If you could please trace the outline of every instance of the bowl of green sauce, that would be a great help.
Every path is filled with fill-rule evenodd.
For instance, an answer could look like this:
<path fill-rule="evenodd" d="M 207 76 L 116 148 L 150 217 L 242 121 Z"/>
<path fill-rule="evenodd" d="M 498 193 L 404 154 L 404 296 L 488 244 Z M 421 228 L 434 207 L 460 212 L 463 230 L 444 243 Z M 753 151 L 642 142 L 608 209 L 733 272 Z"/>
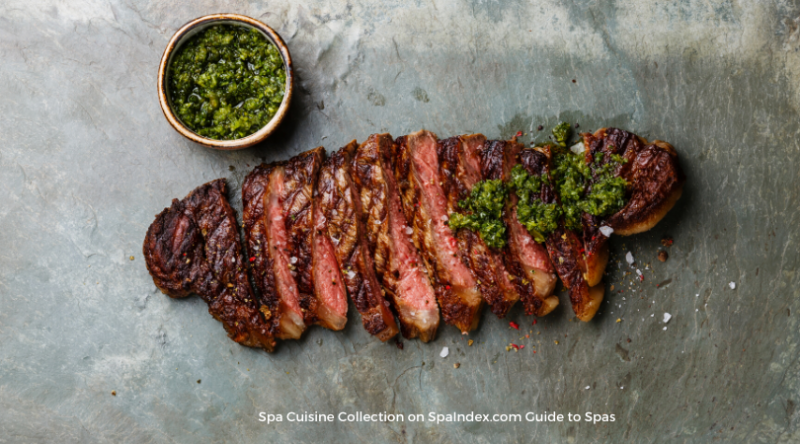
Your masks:
<path fill-rule="evenodd" d="M 195 142 L 214 149 L 232 150 L 245 148 L 260 142 L 273 133 L 287 113 L 293 90 L 293 74 L 291 58 L 286 44 L 273 29 L 257 20 L 237 14 L 213 14 L 193 20 L 178 30 L 167 45 L 159 67 L 158 84 L 159 101 L 163 112 L 171 126 L 183 136 Z"/>

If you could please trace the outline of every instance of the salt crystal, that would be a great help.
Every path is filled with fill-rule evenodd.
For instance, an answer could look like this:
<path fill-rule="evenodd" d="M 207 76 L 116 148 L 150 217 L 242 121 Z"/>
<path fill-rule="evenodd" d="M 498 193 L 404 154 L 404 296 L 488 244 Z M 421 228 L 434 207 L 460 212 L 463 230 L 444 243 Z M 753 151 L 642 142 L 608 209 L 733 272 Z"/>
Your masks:
<path fill-rule="evenodd" d="M 663 330 L 666 331 L 667 329 L 666 325 L 664 328 L 663 326 Z"/>
<path fill-rule="evenodd" d="M 654 314 L 651 314 L 651 317 L 654 317 Z"/>
<path fill-rule="evenodd" d="M 663 315 L 663 321 L 664 323 L 668 323 L 672 316 L 672 315 L 666 312 Z"/>
<path fill-rule="evenodd" d="M 613 228 L 606 226 L 601 226 L 599 229 L 600 232 L 606 237 L 610 237 L 613 232 L 614 232 Z"/>
<path fill-rule="evenodd" d="M 729 286 L 731 289 L 735 289 L 736 287 L 736 286 L 735 282 L 731 282 L 730 281 Z"/>
<path fill-rule="evenodd" d="M 696 297 L 699 297 L 699 294 L 696 294 Z"/>
<path fill-rule="evenodd" d="M 442 215 L 441 219 L 443 222 L 447 222 L 448 220 L 448 216 L 446 215 Z"/>
<path fill-rule="evenodd" d="M 348 278 L 353 279 L 356 275 L 356 273 L 354 271 L 350 270 L 347 274 Z"/>
<path fill-rule="evenodd" d="M 699 312 L 699 309 L 696 308 L 696 312 Z"/>
<path fill-rule="evenodd" d="M 580 154 L 584 153 L 585 149 L 583 142 L 578 142 L 570 147 L 570 151 L 571 151 L 576 154 Z"/>
<path fill-rule="evenodd" d="M 298 262 L 298 258 L 293 256 L 290 259 L 291 264 L 296 264 Z"/>
<path fill-rule="evenodd" d="M 449 351 L 448 347 L 443 347 L 442 351 L 440 353 L 440 357 L 444 358 L 448 356 L 449 352 Z"/>
<path fill-rule="evenodd" d="M 332 214 L 334 217 L 338 216 L 338 211 L 335 209 L 332 210 Z"/>
<path fill-rule="evenodd" d="M 586 386 L 585 389 L 585 390 L 589 390 L 590 388 L 590 386 Z"/>
<path fill-rule="evenodd" d="M 642 276 L 642 272 L 638 269 L 636 269 L 636 272 L 638 276 Z"/>
<path fill-rule="evenodd" d="M 626 256 L 626 260 L 629 265 L 632 265 L 634 262 L 634 258 L 631 252 L 627 252 Z"/>
<path fill-rule="evenodd" d="M 413 233 L 413 229 L 412 228 L 407 226 L 405 229 L 406 233 L 406 234 L 411 235 Z"/>

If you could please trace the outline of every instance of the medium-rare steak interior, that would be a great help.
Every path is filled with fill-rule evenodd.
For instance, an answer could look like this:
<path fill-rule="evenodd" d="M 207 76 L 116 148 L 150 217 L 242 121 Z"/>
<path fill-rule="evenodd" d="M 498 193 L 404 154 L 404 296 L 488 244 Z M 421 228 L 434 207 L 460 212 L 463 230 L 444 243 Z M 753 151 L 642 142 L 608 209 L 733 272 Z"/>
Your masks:
<path fill-rule="evenodd" d="M 274 335 L 277 329 L 271 314 L 275 307 L 270 300 L 260 301 L 253 296 L 241 255 L 241 246 L 234 213 L 227 200 L 225 179 L 219 179 L 198 187 L 182 200 L 173 200 L 172 205 L 159 214 L 149 228 L 143 246 L 145 262 L 156 286 L 164 293 L 173 298 L 183 298 L 193 293 L 199 295 L 208 305 L 210 314 L 222 323 L 231 339 L 243 345 L 263 348 L 271 352 L 275 345 Z"/>
<path fill-rule="evenodd" d="M 502 252 L 502 257 L 511 279 L 518 292 L 525 311 L 528 315 L 544 316 L 551 312 L 559 303 L 558 297 L 553 294 L 558 279 L 545 247 L 535 241 L 531 235 L 519 221 L 517 215 L 518 196 L 512 191 L 506 199 L 504 219 L 508 234 L 508 241 Z M 468 158 L 476 158 L 480 163 L 482 177 L 486 180 L 495 180 L 500 179 L 507 183 L 511 182 L 511 171 L 519 162 L 519 153 L 523 147 L 515 141 L 506 141 L 495 140 L 487 141 L 481 149 L 467 150 Z"/>
<path fill-rule="evenodd" d="M 262 298 L 277 301 L 279 327 L 278 337 L 282 339 L 298 339 L 308 325 L 318 322 L 318 302 L 314 292 L 312 257 L 313 225 L 313 191 L 324 154 L 324 149 L 320 147 L 298 155 L 287 161 L 259 165 L 246 177 L 243 185 L 244 229 L 254 280 Z M 335 325 L 336 319 L 325 319 L 322 324 L 329 322 Z"/>
<path fill-rule="evenodd" d="M 504 317 L 513 304 L 520 299 L 520 292 L 512 281 L 519 280 L 506 266 L 503 260 L 502 252 L 505 247 L 492 248 L 482 239 L 479 226 L 479 231 L 468 228 L 461 228 L 454 231 L 462 261 L 467 264 L 476 280 L 481 295 L 488 304 L 492 312 L 500 318 Z M 440 165 L 442 187 L 447 197 L 447 211 L 452 219 L 455 214 L 482 212 L 487 213 L 492 212 L 486 208 L 462 208 L 470 199 L 472 192 L 481 192 L 477 187 L 483 181 L 479 151 L 483 150 L 486 138 L 480 134 L 453 137 L 439 141 L 437 148 Z M 478 194 L 476 198 L 485 200 L 490 197 Z M 497 207 L 502 211 L 504 197 Z M 503 225 L 501 212 L 497 223 Z M 501 181 L 502 177 L 490 178 Z"/>
<path fill-rule="evenodd" d="M 395 179 L 392 173 L 391 160 L 394 142 L 389 134 L 379 134 L 371 136 L 358 147 L 352 163 L 352 178 L 359 191 L 369 250 L 374 259 L 375 270 L 383 285 L 386 295 L 398 317 L 402 334 L 406 338 L 419 338 L 426 343 L 434 338 L 439 324 L 439 311 L 434 292 L 416 248 L 411 239 L 412 230 L 409 226 L 403 213 Z"/>
<path fill-rule="evenodd" d="M 147 267 L 159 289 L 176 299 L 197 292 L 208 304 L 210 313 L 223 323 L 230 337 L 241 344 L 273 350 L 276 339 L 298 339 L 312 323 L 338 331 L 346 326 L 349 294 L 366 330 L 384 342 L 398 334 L 428 342 L 435 337 L 440 317 L 466 334 L 477 327 L 483 302 L 501 319 L 519 299 L 527 315 L 545 316 L 560 303 L 554 293 L 557 275 L 563 280 L 576 316 L 584 322 L 593 318 L 603 300 L 605 288 L 602 281 L 609 255 L 608 239 L 612 233 L 627 235 L 649 230 L 676 204 L 686 180 L 672 145 L 659 141 L 650 143 L 632 133 L 612 128 L 581 134 L 580 142 L 568 148 L 570 125 L 561 122 L 553 131 L 553 142 L 526 149 L 514 139 L 488 141 L 480 133 L 442 139 L 424 130 L 394 139 L 388 134 L 375 134 L 359 145 L 355 140 L 328 157 L 321 146 L 287 160 L 260 165 L 247 175 L 243 184 L 243 225 L 248 253 L 242 258 L 234 214 L 225 196 L 225 183 L 222 179 L 205 184 L 158 215 L 148 231 L 144 246 Z M 245 266 L 250 265 L 257 292 L 250 288 Z"/>
<path fill-rule="evenodd" d="M 326 159 L 321 169 L 315 194 L 314 272 L 317 295 L 335 295 L 343 299 L 345 287 L 361 317 L 364 328 L 384 342 L 395 336 L 399 331 L 388 302 L 383 296 L 370 253 L 359 193 L 351 177 L 352 160 L 359 145 L 353 141 Z M 341 317 L 345 314 L 348 302 L 344 299 Z M 338 286 L 333 280 L 345 283 Z M 337 267 L 335 271 L 329 269 L 332 265 Z M 319 265 L 328 263 L 323 268 Z M 334 299 L 327 296 L 323 299 Z"/>
<path fill-rule="evenodd" d="M 478 282 L 462 257 L 467 253 L 458 249 L 458 242 L 448 224 L 448 204 L 443 182 L 438 155 L 438 140 L 435 134 L 423 130 L 397 139 L 394 145 L 394 173 L 406 218 L 412 225 L 413 240 L 420 252 L 438 300 L 445 323 L 453 325 L 465 333 L 477 327 L 483 300 L 478 289 Z"/>

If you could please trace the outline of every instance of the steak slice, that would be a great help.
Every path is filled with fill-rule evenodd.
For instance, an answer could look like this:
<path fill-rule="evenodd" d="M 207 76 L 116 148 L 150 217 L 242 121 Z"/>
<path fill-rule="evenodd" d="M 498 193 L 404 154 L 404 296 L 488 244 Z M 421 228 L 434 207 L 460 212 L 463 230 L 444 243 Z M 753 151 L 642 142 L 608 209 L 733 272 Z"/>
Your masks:
<path fill-rule="evenodd" d="M 438 153 L 438 142 L 436 134 L 423 130 L 397 139 L 394 145 L 394 172 L 406 219 L 412 223 L 414 243 L 419 249 L 435 291 L 445 322 L 457 326 L 464 334 L 477 327 L 482 301 L 477 281 L 464 259 L 465 252 L 459 251 L 459 243 L 448 224 L 448 197 L 443 186 L 446 179 L 440 168 Z"/>
<path fill-rule="evenodd" d="M 361 216 L 366 228 L 366 238 L 370 253 L 374 259 L 375 270 L 399 319 L 402 336 L 409 338 L 419 337 L 424 343 L 433 339 L 439 324 L 439 312 L 434 291 L 423 268 L 417 250 L 412 242 L 407 223 L 402 211 L 399 195 L 389 160 L 393 149 L 394 142 L 389 134 L 372 135 L 358 147 L 352 162 L 352 178 L 359 192 L 362 210 Z"/>
<path fill-rule="evenodd" d="M 486 244 L 477 232 L 463 227 L 455 232 L 462 261 L 468 265 L 476 279 L 478 287 L 484 301 L 488 303 L 492 312 L 500 318 L 504 317 L 512 305 L 520 299 L 520 291 L 511 280 L 518 280 L 507 268 L 503 259 L 502 250 L 493 249 Z M 482 175 L 480 154 L 486 142 L 485 136 L 478 134 L 452 137 L 438 142 L 438 154 L 442 179 L 442 187 L 447 196 L 447 214 L 460 212 L 459 202 L 467 198 L 475 185 L 483 179 Z M 497 179 L 503 179 L 500 175 Z"/>
<path fill-rule="evenodd" d="M 587 266 L 584 257 L 584 248 L 580 237 L 576 233 L 566 229 L 563 219 L 559 221 L 557 229 L 548 235 L 545 242 L 552 264 L 565 286 L 569 291 L 570 300 L 576 316 L 583 321 L 588 321 L 595 315 L 602 301 L 604 293 L 604 286 L 600 283 L 591 287 L 583 276 Z M 546 204 L 558 202 L 558 198 L 554 189 L 551 185 L 554 181 L 550 175 L 551 161 L 551 152 L 548 146 L 533 149 L 527 148 L 521 150 L 518 157 L 520 162 L 528 173 L 537 176 L 544 176 L 549 179 L 542 184 L 540 195 L 536 197 Z"/>
<path fill-rule="evenodd" d="M 143 251 L 147 268 L 153 278 L 155 285 L 164 293 L 173 298 L 183 298 L 193 293 L 199 295 L 208 305 L 210 314 L 222 323 L 231 339 L 243 345 L 262 348 L 272 352 L 275 346 L 276 319 L 271 316 L 275 308 L 272 300 L 258 301 L 254 298 L 241 257 L 241 246 L 234 212 L 226 198 L 226 183 L 224 179 L 218 179 L 198 187 L 182 200 L 175 199 L 170 207 L 163 210 L 149 227 L 143 246 Z"/>
<path fill-rule="evenodd" d="M 533 237 L 519 221 L 517 215 L 518 196 L 512 191 L 506 200 L 504 218 L 508 231 L 508 242 L 501 255 L 510 279 L 519 294 L 526 314 L 530 315 L 543 316 L 551 312 L 559 303 L 558 297 L 553 294 L 557 281 L 557 277 L 548 255 L 546 247 L 536 242 Z M 519 153 L 523 146 L 515 141 L 494 141 L 487 141 L 481 149 L 468 149 L 467 156 L 480 161 L 481 173 L 484 180 L 500 179 L 509 182 L 511 170 L 519 161 Z"/>
<path fill-rule="evenodd" d="M 312 269 L 313 221 L 313 205 L 312 194 L 323 159 L 324 149 L 319 147 L 293 157 L 287 161 L 259 165 L 245 179 L 243 186 L 244 224 L 246 241 L 253 269 L 254 279 L 263 300 L 277 300 L 279 327 L 278 337 L 282 339 L 298 339 L 308 325 L 318 322 L 318 302 L 315 296 Z"/>
<path fill-rule="evenodd" d="M 364 329 L 384 342 L 396 335 L 399 331 L 388 302 L 383 296 L 370 253 L 364 221 L 362 216 L 360 196 L 351 178 L 351 162 L 359 145 L 354 140 L 326 159 L 321 169 L 315 195 L 315 222 L 314 261 L 315 283 L 320 301 L 337 299 L 342 301 L 336 304 L 338 311 L 343 318 L 343 328 L 347 304 L 345 297 L 345 287 L 361 316 Z"/>

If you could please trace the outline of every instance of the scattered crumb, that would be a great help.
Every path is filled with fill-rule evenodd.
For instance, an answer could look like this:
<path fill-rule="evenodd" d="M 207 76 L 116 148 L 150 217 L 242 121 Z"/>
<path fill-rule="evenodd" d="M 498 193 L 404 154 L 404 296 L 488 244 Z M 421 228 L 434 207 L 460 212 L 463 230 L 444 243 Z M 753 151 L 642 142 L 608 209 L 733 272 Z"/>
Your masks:
<path fill-rule="evenodd" d="M 128 258 L 132 261 L 135 259 L 133 255 L 132 255 Z"/>
<path fill-rule="evenodd" d="M 460 363 L 456 362 L 458 363 L 454 363 L 453 366 L 456 370 L 457 369 L 460 367 Z"/>
<path fill-rule="evenodd" d="M 440 357 L 445 358 L 448 356 L 449 352 L 449 348 L 447 347 L 443 347 L 440 353 Z"/>
<path fill-rule="evenodd" d="M 665 235 L 661 240 L 661 244 L 665 247 L 670 247 L 672 244 L 673 246 L 674 241 L 672 237 L 668 235 Z"/>
<path fill-rule="evenodd" d="M 661 250 L 658 254 L 658 260 L 665 263 L 668 258 L 668 254 L 665 250 Z"/>
<path fill-rule="evenodd" d="M 115 390 L 112 390 L 111 393 L 112 396 L 116 396 L 116 394 L 117 394 Z"/>
<path fill-rule="evenodd" d="M 618 318 L 616 321 L 616 323 L 620 323 L 622 322 L 621 318 Z"/>
<path fill-rule="evenodd" d="M 560 343 L 558 342 L 560 341 L 556 340 L 554 341 L 555 345 L 558 345 Z"/>
<path fill-rule="evenodd" d="M 615 287 L 613 284 L 610 286 L 610 291 L 614 291 Z"/>
<path fill-rule="evenodd" d="M 472 346 L 474 342 L 472 339 L 469 339 L 468 342 L 468 346 Z"/>
<path fill-rule="evenodd" d="M 198 379 L 197 382 L 197 384 L 200 384 L 201 383 L 201 379 Z"/>
<path fill-rule="evenodd" d="M 402 341 L 398 340 L 397 339 L 396 344 L 397 348 L 401 350 L 405 349 L 404 348 L 404 345 Z"/>

